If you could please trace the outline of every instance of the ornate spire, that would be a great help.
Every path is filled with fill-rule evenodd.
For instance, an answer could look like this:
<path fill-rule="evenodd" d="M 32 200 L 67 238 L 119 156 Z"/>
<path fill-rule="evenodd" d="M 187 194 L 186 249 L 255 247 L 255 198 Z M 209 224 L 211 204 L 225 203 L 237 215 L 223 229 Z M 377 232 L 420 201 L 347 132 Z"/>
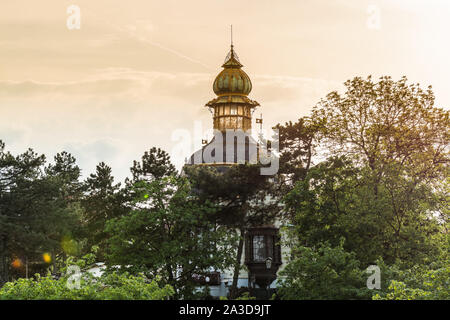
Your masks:
<path fill-rule="evenodd" d="M 233 46 L 233 29 L 231 24 L 231 49 Z"/>
<path fill-rule="evenodd" d="M 221 66 L 224 68 L 242 68 L 243 66 L 240 62 L 238 56 L 234 50 L 233 39 L 233 35 L 232 24 L 231 26 L 231 39 L 230 50 L 225 59 L 225 61 L 223 65 Z"/>
<path fill-rule="evenodd" d="M 231 44 L 231 48 L 225 59 L 225 61 L 223 65 L 221 66 L 224 68 L 242 68 L 243 66 L 240 62 L 238 56 L 234 50 L 234 46 L 232 45 Z"/>

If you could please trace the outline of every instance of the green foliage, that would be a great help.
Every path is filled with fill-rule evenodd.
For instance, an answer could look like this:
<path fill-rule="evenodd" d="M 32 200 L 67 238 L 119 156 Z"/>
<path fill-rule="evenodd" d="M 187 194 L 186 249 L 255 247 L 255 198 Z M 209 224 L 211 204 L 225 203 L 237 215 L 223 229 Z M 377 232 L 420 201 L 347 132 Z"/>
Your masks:
<path fill-rule="evenodd" d="M 10 279 L 11 259 L 20 259 L 23 265 L 27 261 L 43 263 L 42 254 L 49 252 L 54 255 L 62 251 L 60 243 L 62 236 L 76 234 L 79 230 L 79 220 L 81 212 L 78 201 L 80 192 L 78 181 L 80 170 L 75 164 L 75 159 L 69 154 L 64 152 L 56 155 L 54 163 L 46 166 L 46 160 L 44 155 L 39 155 L 30 149 L 16 157 L 4 150 L 5 145 L 0 141 L 0 285 Z M 16 271 L 25 276 L 24 270 L 17 269 Z"/>
<path fill-rule="evenodd" d="M 391 280 L 387 290 L 383 293 L 378 293 L 373 296 L 373 300 L 450 300 L 450 265 L 434 270 L 409 270 L 401 272 L 399 277 L 403 281 Z"/>
<path fill-rule="evenodd" d="M 235 299 L 236 300 L 255 300 L 256 298 L 252 296 L 251 297 L 249 292 L 244 292 L 242 295 Z"/>
<path fill-rule="evenodd" d="M 249 292 L 245 292 L 243 293 L 238 297 L 233 300 L 256 300 L 256 298 L 252 296 L 251 297 Z M 218 299 L 223 300 L 230 300 L 226 297 L 222 296 Z"/>
<path fill-rule="evenodd" d="M 279 136 L 280 168 L 279 173 L 283 175 L 286 183 L 290 185 L 300 180 L 304 179 L 310 168 L 313 164 L 313 159 L 317 154 L 317 148 L 320 142 L 320 132 L 324 130 L 324 120 L 319 118 L 302 117 L 297 122 L 293 123 L 290 121 L 282 125 L 278 124 L 275 128 L 279 131 Z"/>
<path fill-rule="evenodd" d="M 132 177 L 131 181 L 127 180 L 127 184 L 128 183 L 132 184 L 138 181 L 146 180 L 147 181 L 151 180 L 158 179 L 176 174 L 175 166 L 171 163 L 170 159 L 170 155 L 162 149 L 153 147 L 148 151 L 146 151 L 142 157 L 142 162 L 134 161 L 131 169 Z"/>
<path fill-rule="evenodd" d="M 53 279 L 51 275 L 42 277 L 37 273 L 34 279 L 26 279 L 22 278 L 15 281 L 6 283 L 0 290 L 0 300 L 161 300 L 166 299 L 174 293 L 173 289 L 168 285 L 161 287 L 157 280 L 150 281 L 142 275 L 134 276 L 127 273 L 112 272 L 104 275 L 99 278 L 95 278 L 89 275 L 86 275 L 82 277 L 79 289 L 69 289 L 67 285 L 67 278 L 63 277 L 57 280 Z"/>
<path fill-rule="evenodd" d="M 441 176 L 445 173 L 445 166 L 448 162 L 448 153 L 445 149 L 449 142 L 450 117 L 448 111 L 434 106 L 434 95 L 430 87 L 423 91 L 418 84 L 408 85 L 406 77 L 394 82 L 390 77 L 382 77 L 378 82 L 374 82 L 370 76 L 366 80 L 358 77 L 345 82 L 346 90 L 343 94 L 332 92 L 316 106 L 313 112 L 313 118 L 322 120 L 325 124 L 323 134 L 328 149 L 340 155 L 350 155 L 361 164 L 366 165 L 375 172 L 383 172 L 386 167 L 397 163 L 398 174 L 404 174 L 414 178 L 431 179 Z"/>
<path fill-rule="evenodd" d="M 244 236 L 247 228 L 273 223 L 276 217 L 280 215 L 282 208 L 279 201 L 279 192 L 277 188 L 277 183 L 271 176 L 260 175 L 260 165 L 241 164 L 241 165 L 226 167 L 185 167 L 184 170 L 200 202 L 212 204 L 216 210 L 217 221 L 228 229 L 229 234 L 238 233 L 239 241 L 235 242 L 233 251 L 235 252 L 233 279 L 230 290 L 230 296 L 235 299 L 238 294 L 237 286 L 238 278 L 241 268 L 241 264 L 244 245 Z"/>
<path fill-rule="evenodd" d="M 279 289 L 278 294 L 281 299 L 291 300 L 316 299 L 366 299 L 371 296 L 371 292 L 366 287 L 366 281 L 365 272 L 359 269 L 359 261 L 355 260 L 355 254 L 345 251 L 342 242 L 338 247 L 331 247 L 328 243 L 321 244 L 314 248 L 310 248 L 301 246 L 295 248 L 290 259 L 285 268 L 280 272 Z"/>
<path fill-rule="evenodd" d="M 0 299 L 140 299 L 199 298 L 208 296 L 207 287 L 203 293 L 197 291 L 192 275 L 204 275 L 212 269 L 234 268 L 231 298 L 238 297 L 237 280 L 241 267 L 245 232 L 247 228 L 271 223 L 283 213 L 281 218 L 289 222 L 289 238 L 292 254 L 283 273 L 279 297 L 286 299 L 356 299 L 373 297 L 373 299 L 449 299 L 449 171 L 450 112 L 434 106 L 434 95 L 430 87 L 423 91 L 418 84 L 408 85 L 406 77 L 394 82 L 390 77 L 381 77 L 378 82 L 357 77 L 345 82 L 345 93 L 330 92 L 314 109 L 310 116 L 277 127 L 280 131 L 280 171 L 277 177 L 262 176 L 257 165 L 242 165 L 223 167 L 186 166 L 180 177 L 165 151 L 153 147 L 138 161 L 134 161 L 130 177 L 123 186 L 115 184 L 110 167 L 101 162 L 85 182 L 80 182 L 80 171 L 73 156 L 66 152 L 58 153 L 49 165 L 44 155 L 39 155 L 30 149 L 16 156 L 6 151 L 4 143 L 0 141 L 0 286 L 14 277 L 25 277 L 24 262 L 29 262 L 30 275 L 47 269 L 64 274 L 68 266 L 74 264 L 86 269 L 96 261 L 106 259 L 110 270 L 97 280 L 85 272 L 80 290 L 68 290 L 64 276 L 56 280 L 49 276 L 8 282 L 0 291 Z M 370 293 L 364 284 L 367 276 L 362 270 L 370 264 L 377 264 L 382 269 L 382 288 Z M 84 248 L 97 247 L 97 254 L 90 253 L 81 259 L 73 257 L 61 262 L 60 257 L 83 254 Z M 47 253 L 55 261 L 43 263 L 43 253 Z M 19 262 L 12 268 L 12 258 Z"/>
<path fill-rule="evenodd" d="M 382 77 L 378 82 L 357 77 L 345 83 L 346 91 L 342 94 L 333 91 L 315 107 L 310 118 L 303 118 L 297 123 L 282 127 L 286 144 L 283 153 L 289 165 L 287 175 L 298 175 L 300 169 L 304 177 L 297 180 L 285 197 L 287 215 L 296 227 L 296 237 L 301 245 L 310 246 L 327 240 L 335 246 L 341 237 L 347 239 L 345 249 L 356 253 L 359 261 L 365 265 L 372 264 L 379 256 L 392 265 L 398 258 L 409 265 L 427 263 L 438 255 L 440 250 L 439 243 L 435 241 L 436 236 L 445 231 L 444 222 L 448 213 L 448 199 L 439 192 L 448 173 L 450 125 L 449 112 L 434 106 L 434 97 L 431 87 L 424 91 L 417 85 L 408 85 L 405 77 L 396 82 L 389 77 Z M 314 166 L 310 166 L 310 158 L 304 156 L 315 152 L 319 141 L 324 154 L 334 154 L 326 160 Z"/>
<path fill-rule="evenodd" d="M 133 273 L 142 272 L 151 277 L 160 276 L 163 283 L 170 284 L 176 291 L 175 297 L 193 298 L 195 284 L 193 280 L 193 274 L 202 275 L 214 269 L 223 269 L 230 265 L 230 244 L 236 240 L 226 229 L 217 225 L 214 220 L 215 210 L 213 206 L 207 203 L 199 203 L 193 195 L 188 181 L 184 178 L 177 176 L 169 176 L 149 181 L 139 181 L 134 184 L 134 192 L 135 196 L 133 208 L 127 215 L 107 221 L 106 231 L 111 235 L 108 241 L 109 251 L 107 258 L 109 265 L 118 265 L 123 270 L 128 270 Z"/>
<path fill-rule="evenodd" d="M 64 260 L 58 258 L 54 265 L 61 274 L 60 278 L 56 278 L 50 272 L 44 277 L 39 274 L 35 274 L 33 278 L 20 278 L 12 282 L 7 282 L 0 290 L 0 300 L 158 300 L 167 299 L 175 293 L 173 289 L 170 285 L 161 286 L 159 276 L 151 281 L 142 274 L 132 275 L 126 272 L 118 272 L 117 270 L 109 272 L 103 272 L 100 277 L 95 277 L 89 270 L 96 260 L 96 255 L 99 248 L 94 246 L 89 253 L 79 258 L 73 256 L 69 256 Z M 79 280 L 79 286 L 74 285 L 73 280 L 74 273 L 68 272 L 69 267 L 77 266 L 81 273 Z"/>
<path fill-rule="evenodd" d="M 120 184 L 114 184 L 114 178 L 112 175 L 111 168 L 102 162 L 96 168 L 96 172 L 90 175 L 86 180 L 84 184 L 85 195 L 81 201 L 81 204 L 84 210 L 83 216 L 84 236 L 87 240 L 86 248 L 89 248 L 95 245 L 100 247 L 97 255 L 101 261 L 104 259 L 106 240 L 108 236 L 104 230 L 105 226 L 107 220 L 121 215 L 126 212 L 125 202 L 126 198 L 123 191 L 120 190 Z"/>
<path fill-rule="evenodd" d="M 184 170 L 196 194 L 200 201 L 213 204 L 217 211 L 217 215 L 221 223 L 234 229 L 241 229 L 272 222 L 281 210 L 276 194 L 276 185 L 273 181 L 270 176 L 260 175 L 260 165 L 241 164 L 236 166 L 213 168 L 215 167 L 185 167 Z"/>
<path fill-rule="evenodd" d="M 304 180 L 297 182 L 295 186 L 285 197 L 286 210 L 290 213 L 295 232 L 294 236 L 303 246 L 312 246 L 328 240 L 333 245 L 338 245 L 340 237 L 346 238 L 345 250 L 356 252 L 358 260 L 364 265 L 372 264 L 379 256 L 393 264 L 399 258 L 412 264 L 424 263 L 438 254 L 440 246 L 431 235 L 438 234 L 442 227 L 436 217 L 430 214 L 436 207 L 436 201 L 431 199 L 431 189 L 424 185 L 416 185 L 406 195 L 398 190 L 394 191 L 380 183 L 375 184 L 367 170 L 356 167 L 347 157 L 334 157 L 322 162 L 310 169 Z M 397 176 L 397 184 L 404 179 Z M 397 210 L 403 205 L 402 214 Z M 377 192 L 373 193 L 375 185 Z"/>
<path fill-rule="evenodd" d="M 442 253 L 434 260 L 426 264 L 419 264 L 409 267 L 404 262 L 400 261 L 396 264 L 386 265 L 384 261 L 379 260 L 375 263 L 380 267 L 382 276 L 381 278 L 382 282 L 381 289 L 373 295 L 372 299 L 379 300 L 408 300 L 412 299 L 431 300 L 450 300 L 450 235 L 446 234 L 442 238 L 440 242 L 442 246 Z"/>

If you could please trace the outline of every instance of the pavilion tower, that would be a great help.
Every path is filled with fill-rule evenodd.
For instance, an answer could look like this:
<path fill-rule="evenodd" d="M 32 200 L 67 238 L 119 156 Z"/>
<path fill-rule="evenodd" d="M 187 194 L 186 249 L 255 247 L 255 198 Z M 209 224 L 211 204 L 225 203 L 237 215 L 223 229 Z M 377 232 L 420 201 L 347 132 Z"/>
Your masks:
<path fill-rule="evenodd" d="M 209 108 L 213 116 L 213 128 L 216 136 L 200 150 L 196 151 L 185 164 L 189 165 L 196 164 L 227 166 L 239 163 L 255 162 L 259 159 L 260 147 L 257 141 L 251 136 L 252 120 L 252 114 L 255 108 L 260 106 L 258 102 L 247 98 L 252 88 L 252 84 L 250 78 L 242 69 L 243 65 L 241 64 L 231 42 L 231 47 L 222 66 L 223 70 L 217 75 L 213 83 L 213 90 L 217 97 L 206 103 L 205 107 Z M 219 148 L 220 152 L 216 154 L 215 149 L 212 153 L 215 159 L 212 161 L 205 157 L 205 153 L 210 154 L 207 150 L 214 146 L 222 146 L 223 142 L 223 147 Z M 235 139 L 234 137 L 230 141 L 228 131 L 239 132 L 244 136 L 244 140 Z M 220 139 L 216 138 L 218 133 Z M 237 151 L 242 150 L 242 154 Z"/>
<path fill-rule="evenodd" d="M 243 65 L 241 64 L 237 55 L 234 50 L 233 44 L 231 44 L 231 48 L 222 67 L 224 68 L 216 77 L 213 84 L 213 90 L 217 97 L 206 104 L 207 107 L 212 109 L 213 117 L 213 129 L 223 131 L 229 129 L 238 129 L 246 131 L 250 130 L 252 125 L 252 113 L 259 103 L 248 98 L 252 88 L 252 84 L 250 78 L 242 69 Z"/>
<path fill-rule="evenodd" d="M 252 115 L 256 107 L 260 106 L 258 102 L 247 98 L 252 89 L 252 84 L 248 75 L 242 70 L 242 66 L 231 42 L 231 47 L 222 66 L 223 70 L 217 75 L 213 83 L 213 89 L 216 97 L 204 105 L 212 111 L 214 136 L 210 142 L 204 140 L 202 148 L 191 155 L 190 159 L 186 161 L 186 166 L 193 165 L 201 165 L 215 167 L 219 173 L 224 173 L 236 164 L 245 163 L 260 163 L 261 156 L 267 155 L 269 149 L 251 136 L 252 122 Z M 282 262 L 279 229 L 273 225 L 268 224 L 249 228 L 245 231 L 244 251 L 246 259 L 241 262 L 247 266 L 247 274 L 243 271 L 239 276 L 238 287 L 247 287 L 256 295 L 262 292 L 264 298 L 268 300 L 268 288 L 276 278 L 277 272 Z M 217 279 L 211 287 L 218 291 L 217 296 L 226 295 L 225 283 L 233 281 L 233 274 L 226 270 L 212 272 L 209 279 Z M 258 120 L 262 123 L 262 119 Z"/>

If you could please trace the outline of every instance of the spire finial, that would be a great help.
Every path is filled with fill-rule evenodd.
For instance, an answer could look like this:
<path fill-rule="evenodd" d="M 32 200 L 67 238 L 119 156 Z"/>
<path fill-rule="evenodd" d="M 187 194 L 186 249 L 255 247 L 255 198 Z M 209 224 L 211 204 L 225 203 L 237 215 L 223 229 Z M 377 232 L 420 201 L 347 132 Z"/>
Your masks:
<path fill-rule="evenodd" d="M 239 59 L 237 55 L 234 50 L 233 39 L 233 27 L 234 26 L 230 25 L 230 36 L 231 46 L 230 50 L 226 56 L 224 65 L 222 67 L 228 66 L 228 67 L 232 66 L 233 67 L 242 67 L 242 66 L 239 61 Z"/>
<path fill-rule="evenodd" d="M 231 24 L 231 47 L 233 47 L 233 29 Z"/>

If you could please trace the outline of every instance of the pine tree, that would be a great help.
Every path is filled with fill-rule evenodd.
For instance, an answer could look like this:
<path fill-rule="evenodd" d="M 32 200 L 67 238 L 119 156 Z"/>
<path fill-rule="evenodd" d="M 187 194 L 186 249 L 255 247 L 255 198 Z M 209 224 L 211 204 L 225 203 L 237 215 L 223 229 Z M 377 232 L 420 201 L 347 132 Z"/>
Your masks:
<path fill-rule="evenodd" d="M 75 166 L 73 157 L 66 153 L 58 155 L 55 159 L 56 163 L 45 168 L 45 155 L 39 155 L 30 149 L 24 153 L 17 156 L 5 151 L 5 144 L 0 141 L 0 264 L 0 283 L 10 280 L 11 260 L 16 259 L 14 266 L 18 268 L 29 261 L 43 260 L 42 255 L 46 253 L 55 254 L 61 251 L 61 237 L 72 230 L 77 221 L 78 210 L 74 198 L 79 173 L 79 169 Z"/>
<path fill-rule="evenodd" d="M 106 221 L 120 215 L 124 210 L 124 206 L 122 205 L 123 195 L 120 191 L 120 183 L 114 185 L 114 178 L 110 167 L 102 162 L 97 165 L 95 173 L 91 174 L 86 180 L 84 184 L 85 195 L 81 203 L 84 210 L 83 221 L 85 228 L 85 236 L 87 239 L 87 250 L 95 245 L 99 247 L 97 254 L 98 259 L 103 259 L 105 248 L 105 242 L 107 235 L 104 230 Z"/>

